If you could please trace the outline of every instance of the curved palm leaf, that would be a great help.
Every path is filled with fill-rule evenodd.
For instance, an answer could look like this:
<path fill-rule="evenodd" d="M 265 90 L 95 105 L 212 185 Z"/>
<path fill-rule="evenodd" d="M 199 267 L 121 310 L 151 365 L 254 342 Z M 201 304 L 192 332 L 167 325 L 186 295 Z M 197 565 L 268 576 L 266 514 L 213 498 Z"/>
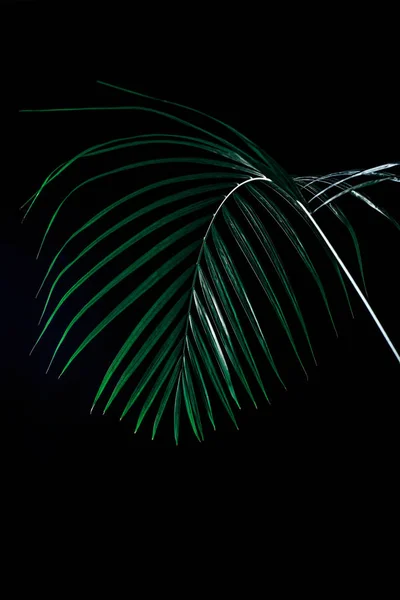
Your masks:
<path fill-rule="evenodd" d="M 112 201 L 72 233 L 54 256 L 39 290 L 52 281 L 40 320 L 44 324 L 34 348 L 60 311 L 77 290 L 110 263 L 155 232 L 162 238 L 145 251 L 137 251 L 135 260 L 99 289 L 70 320 L 53 353 L 49 367 L 72 329 L 86 313 L 116 287 L 142 267 L 148 269 L 148 275 L 87 334 L 66 362 L 60 376 L 93 340 L 122 313 L 148 292 L 158 295 L 127 337 L 105 373 L 93 402 L 92 410 L 108 394 L 104 413 L 129 382 L 135 384 L 122 412 L 122 419 L 140 398 L 144 399 L 137 421 L 135 432 L 152 406 L 158 404 L 153 427 L 153 439 L 168 403 L 173 403 L 175 440 L 178 444 L 182 407 L 186 410 L 193 432 L 200 441 L 204 439 L 204 416 L 216 427 L 210 390 L 216 394 L 236 428 L 235 408 L 240 408 L 236 377 L 256 407 L 254 381 L 269 402 L 251 336 L 280 383 L 285 385 L 260 322 L 251 292 L 252 285 L 260 287 L 296 360 L 307 375 L 305 363 L 279 296 L 283 291 L 292 309 L 311 358 L 316 361 L 305 319 L 285 264 L 265 221 L 272 220 L 314 281 L 333 327 L 337 332 L 323 282 L 305 246 L 298 224 L 302 221 L 313 233 L 335 269 L 344 297 L 352 311 L 345 280 L 349 281 L 366 306 L 399 363 L 400 356 L 368 302 L 360 250 L 356 234 L 338 201 L 351 195 L 388 219 L 400 230 L 399 224 L 383 209 L 375 205 L 364 193 L 364 189 L 385 182 L 399 182 L 396 172 L 400 164 L 392 163 L 361 171 L 347 171 L 319 177 L 292 177 L 259 147 L 233 128 L 197 110 L 99 82 L 112 88 L 144 99 L 158 106 L 131 106 L 48 109 L 34 112 L 97 110 L 126 110 L 156 115 L 186 128 L 188 134 L 153 133 L 114 139 L 89 147 L 52 171 L 37 191 L 23 206 L 26 217 L 48 186 L 77 163 L 123 150 L 182 149 L 183 156 L 157 157 L 128 163 L 83 180 L 68 193 L 54 211 L 41 242 L 39 254 L 64 205 L 71 202 L 77 192 L 98 181 L 130 171 L 152 167 L 152 182 Z M 349 232 L 355 248 L 364 292 L 360 288 L 314 216 L 323 207 L 337 218 Z M 55 305 L 54 299 L 67 272 L 78 265 L 102 242 L 117 232 L 122 236 L 132 222 L 149 213 L 153 221 L 99 259 L 67 288 Z M 100 221 L 104 230 L 83 247 L 73 260 L 61 269 L 59 259 L 75 239 L 83 241 Z M 185 165 L 185 175 L 153 178 L 158 168 Z M 108 227 L 106 223 L 128 202 L 131 213 Z M 235 247 L 251 270 L 243 275 L 233 251 Z M 203 127 L 205 118 L 226 132 L 224 137 Z M 161 292 L 155 292 L 159 281 L 166 281 Z M 166 206 L 169 212 L 162 217 L 157 211 Z M 164 111 L 162 105 L 171 107 L 171 112 Z M 276 275 L 274 282 L 268 264 Z M 186 173 L 189 165 L 194 172 Z"/>

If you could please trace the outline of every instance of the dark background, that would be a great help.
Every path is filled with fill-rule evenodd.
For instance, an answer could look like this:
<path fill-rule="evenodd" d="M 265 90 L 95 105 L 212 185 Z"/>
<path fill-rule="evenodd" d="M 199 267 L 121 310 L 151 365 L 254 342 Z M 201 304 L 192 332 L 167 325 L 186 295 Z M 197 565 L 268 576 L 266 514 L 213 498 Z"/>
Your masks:
<path fill-rule="evenodd" d="M 45 374 L 51 344 L 48 340 L 29 357 L 41 308 L 34 297 L 48 263 L 34 260 L 45 224 L 38 207 L 22 227 L 18 210 L 53 168 L 80 150 L 129 123 L 129 116 L 67 114 L 17 114 L 19 108 L 124 104 L 126 97 L 96 85 L 96 78 L 197 108 L 229 123 L 259 144 L 291 174 L 320 174 L 400 160 L 398 107 L 399 93 L 396 89 L 390 50 L 375 45 L 376 31 L 358 28 L 359 39 L 329 26 L 296 28 L 296 18 L 262 26 L 245 27 L 237 14 L 231 22 L 209 18 L 206 13 L 175 16 L 135 13 L 130 24 L 118 10 L 90 16 L 34 3 L 21 3 L 3 10 L 2 91 L 3 168 L 1 212 L 2 330 L 2 409 L 8 461 L 31 465 L 32 470 L 42 465 L 99 468 L 138 468 L 150 459 L 151 451 L 165 449 L 169 469 L 196 460 L 247 470 L 255 466 L 258 473 L 280 463 L 300 474 L 309 467 L 317 478 L 330 469 L 345 470 L 350 479 L 361 471 L 388 469 L 396 446 L 395 404 L 398 399 L 398 364 L 359 299 L 351 292 L 356 318 L 351 320 L 340 292 L 332 291 L 340 336 L 337 340 L 322 317 L 322 310 L 315 308 L 318 369 L 308 362 L 310 378 L 306 383 L 294 364 L 288 392 L 277 391 L 271 407 L 262 406 L 257 413 L 245 399 L 238 432 L 224 424 L 216 433 L 208 430 L 202 446 L 184 432 L 181 446 L 174 446 L 170 414 L 157 441 L 151 443 L 149 427 L 133 436 L 134 417 L 119 423 L 117 412 L 106 416 L 89 412 L 98 377 L 98 365 L 109 340 L 91 346 L 60 381 L 55 370 Z M 371 303 L 396 345 L 400 346 L 400 323 L 398 311 L 398 232 L 361 205 L 349 210 L 359 233 Z M 399 220 L 398 191 L 386 192 L 381 204 Z M 57 247 L 57 239 L 53 238 L 48 257 Z M 184 418 L 182 430 L 190 431 Z M 353 254 L 349 264 L 356 266 Z"/>

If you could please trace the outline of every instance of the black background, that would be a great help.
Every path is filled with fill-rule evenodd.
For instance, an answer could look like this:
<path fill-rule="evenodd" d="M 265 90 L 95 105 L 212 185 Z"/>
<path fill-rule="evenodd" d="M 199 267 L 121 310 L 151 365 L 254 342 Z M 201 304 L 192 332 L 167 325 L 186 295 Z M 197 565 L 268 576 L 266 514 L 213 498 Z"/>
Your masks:
<path fill-rule="evenodd" d="M 388 470 L 396 445 L 396 402 L 398 398 L 398 364 L 362 304 L 352 293 L 356 319 L 352 320 L 338 291 L 339 340 L 324 323 L 317 344 L 318 368 L 310 367 L 310 380 L 306 383 L 296 369 L 287 393 L 278 392 L 271 406 L 253 410 L 249 404 L 240 417 L 240 431 L 225 427 L 214 433 L 210 429 L 203 445 L 184 435 L 182 443 L 175 448 L 170 415 L 158 440 L 151 443 L 149 428 L 133 435 L 135 419 L 118 420 L 117 415 L 88 414 L 98 378 L 96 352 L 102 353 L 102 345 L 88 349 L 64 379 L 57 380 L 55 371 L 44 374 L 47 363 L 40 347 L 29 357 L 41 306 L 34 296 L 44 274 L 45 261 L 34 261 L 42 233 L 39 210 L 21 226 L 19 209 L 53 168 L 89 144 L 93 137 L 102 141 L 115 127 L 114 115 L 17 114 L 20 108 L 119 104 L 127 99 L 95 84 L 98 79 L 198 108 L 232 125 L 259 144 L 291 174 L 320 174 L 400 160 L 398 101 L 390 50 L 371 43 L 378 33 L 359 28 L 360 39 L 334 29 L 335 25 L 305 29 L 275 17 L 263 25 L 241 23 L 240 15 L 232 15 L 232 21 L 212 19 L 205 13 L 157 16 L 136 12 L 130 18 L 117 10 L 89 16 L 73 8 L 69 11 L 35 3 L 24 3 L 4 9 L 2 63 L 3 176 L 1 197 L 2 409 L 8 461 L 36 468 L 48 464 L 56 471 L 65 467 L 133 470 L 147 463 L 155 451 L 161 453 L 169 474 L 180 464 L 187 474 L 207 464 L 222 474 L 230 465 L 244 473 L 254 468 L 259 474 L 267 473 L 278 464 L 300 477 L 306 469 L 316 478 L 337 470 L 347 473 L 350 479 L 373 468 Z M 400 325 L 398 309 L 398 233 L 377 216 L 360 207 L 351 211 L 361 241 L 371 302 L 396 344 L 400 345 Z M 381 204 L 399 220 L 399 198 L 396 190 Z"/>

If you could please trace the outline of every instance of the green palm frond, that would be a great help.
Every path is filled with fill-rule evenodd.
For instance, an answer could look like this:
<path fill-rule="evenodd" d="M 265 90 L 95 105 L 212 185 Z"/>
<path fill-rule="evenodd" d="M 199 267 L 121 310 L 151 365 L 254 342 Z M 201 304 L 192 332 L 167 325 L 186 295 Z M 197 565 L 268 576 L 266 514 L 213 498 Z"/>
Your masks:
<path fill-rule="evenodd" d="M 140 280 L 121 301 L 116 303 L 75 348 L 61 371 L 60 377 L 91 341 L 141 298 L 146 299 L 147 309 L 126 337 L 101 380 L 91 410 L 102 402 L 106 412 L 123 390 L 130 389 L 121 418 L 141 401 L 135 432 L 150 409 L 155 409 L 153 439 L 167 405 L 173 405 L 174 436 L 178 444 L 181 416 L 184 409 L 196 437 L 203 441 L 207 419 L 215 430 L 214 397 L 218 398 L 235 427 L 238 427 L 236 412 L 244 392 L 257 407 L 255 388 L 269 401 L 264 367 L 286 387 L 254 298 L 261 295 L 264 307 L 307 377 L 306 361 L 317 361 L 299 297 L 291 281 L 286 259 L 275 238 L 277 231 L 311 278 L 337 335 L 326 288 L 307 247 L 309 238 L 303 232 L 310 230 L 333 267 L 344 299 L 352 312 L 348 287 L 357 292 L 399 363 L 400 355 L 369 303 L 358 239 L 344 208 L 350 195 L 400 228 L 399 224 L 385 211 L 365 195 L 365 189 L 386 182 L 398 183 L 399 162 L 359 171 L 346 171 L 319 177 L 293 177 L 247 137 L 226 124 L 195 109 L 98 82 L 145 101 L 143 105 L 50 109 L 20 112 L 87 111 L 130 111 L 158 117 L 177 127 L 176 133 L 147 133 L 113 139 L 87 148 L 52 171 L 24 206 L 24 219 L 55 181 L 87 162 L 110 161 L 116 156 L 140 156 L 140 160 L 119 165 L 83 179 L 68 192 L 55 209 L 44 232 L 38 255 L 68 206 L 81 193 L 90 194 L 91 187 L 130 172 L 134 182 L 138 172 L 150 177 L 150 181 L 119 197 L 116 188 L 110 188 L 110 201 L 59 243 L 59 248 L 48 268 L 38 293 L 47 285 L 48 290 L 40 320 L 42 328 L 33 350 L 61 311 L 80 287 L 115 266 L 116 272 L 75 312 L 56 345 L 48 369 L 69 335 L 85 314 L 115 289 L 140 274 Z M 316 219 L 319 209 L 334 216 L 346 229 L 355 248 L 363 291 Z M 73 259 L 61 267 L 61 258 L 79 243 L 80 247 Z M 73 273 L 74 282 L 61 292 L 63 281 Z M 121 267 L 128 251 L 133 257 L 128 266 Z M 299 339 L 295 339 L 293 321 L 299 325 Z M 215 133 L 204 126 L 206 120 L 215 126 Z M 112 241 L 114 248 L 101 251 Z M 93 266 L 85 267 L 91 257 Z M 82 266 L 79 277 L 74 274 Z"/>

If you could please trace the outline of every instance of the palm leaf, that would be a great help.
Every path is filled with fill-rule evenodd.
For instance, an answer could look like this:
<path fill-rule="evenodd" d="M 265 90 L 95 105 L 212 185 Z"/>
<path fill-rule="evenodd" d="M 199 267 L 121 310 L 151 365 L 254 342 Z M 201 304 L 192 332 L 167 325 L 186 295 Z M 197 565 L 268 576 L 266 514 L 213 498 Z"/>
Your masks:
<path fill-rule="evenodd" d="M 151 182 L 117 198 L 111 198 L 109 203 L 76 229 L 60 246 L 49 266 L 38 292 L 50 285 L 40 320 L 42 328 L 33 350 L 61 311 L 80 287 L 135 249 L 135 259 L 125 268 L 117 266 L 117 273 L 78 309 L 60 337 L 50 361 L 49 368 L 72 330 L 85 314 L 138 271 L 147 275 L 90 330 L 71 353 L 61 372 L 60 377 L 88 345 L 122 314 L 141 298 L 153 294 L 150 306 L 126 338 L 101 380 L 91 408 L 103 401 L 105 413 L 129 384 L 130 394 L 122 410 L 122 419 L 139 400 L 143 401 L 137 420 L 135 433 L 151 409 L 155 408 L 153 439 L 168 404 L 173 404 L 174 437 L 178 444 L 182 412 L 186 413 L 194 434 L 200 441 L 204 439 L 206 420 L 216 429 L 213 405 L 217 399 L 238 428 L 236 412 L 240 407 L 239 397 L 245 392 L 257 408 L 256 389 L 269 401 L 266 382 L 260 374 L 260 366 L 268 366 L 281 384 L 286 388 L 254 300 L 254 291 L 262 292 L 264 302 L 292 351 L 292 356 L 307 376 L 306 360 L 316 360 L 309 330 L 286 264 L 268 227 L 272 222 L 313 280 L 337 335 L 327 291 L 306 247 L 309 241 L 299 223 L 310 229 L 332 265 L 350 310 L 353 314 L 347 283 L 360 297 L 399 363 L 399 354 L 368 301 L 360 249 L 356 233 L 344 211 L 345 201 L 351 196 L 386 218 L 399 229 L 399 224 L 365 195 L 365 188 L 388 182 L 399 183 L 397 162 L 359 171 L 347 171 L 324 176 L 292 177 L 257 145 L 230 126 L 198 110 L 100 82 L 104 85 L 145 100 L 146 105 L 52 109 L 25 112 L 124 110 L 160 117 L 186 129 L 186 133 L 150 133 L 113 139 L 87 148 L 54 169 L 26 203 L 24 219 L 55 181 L 73 171 L 75 165 L 119 155 L 123 151 L 156 153 L 151 158 L 128 163 L 86 178 L 68 192 L 53 212 L 43 236 L 37 256 L 60 219 L 60 215 L 79 193 L 89 191 L 91 185 L 128 172 L 151 173 Z M 355 249 L 364 293 L 315 218 L 322 207 L 325 214 L 331 214 L 347 229 Z M 116 240 L 115 233 L 127 238 L 83 271 L 56 301 L 63 281 L 92 256 L 95 248 L 100 255 L 105 241 Z M 60 259 L 79 240 L 83 247 L 66 266 L 60 267 Z M 294 316 L 299 325 L 299 333 L 309 355 L 303 356 L 290 321 Z M 135 235 L 126 234 L 133 222 L 147 215 L 152 218 L 151 224 L 137 227 Z M 143 250 L 142 241 L 151 240 L 155 231 L 161 240 Z M 159 156 L 158 151 L 182 150 L 182 156 Z M 203 126 L 206 120 L 225 132 L 223 136 Z M 118 211 L 127 206 L 130 212 L 122 218 Z M 174 166 L 186 171 L 171 177 Z M 283 293 L 288 303 L 290 315 L 280 298 Z M 249 268 L 243 272 L 239 255 Z M 156 286 L 162 281 L 162 292 Z"/>

